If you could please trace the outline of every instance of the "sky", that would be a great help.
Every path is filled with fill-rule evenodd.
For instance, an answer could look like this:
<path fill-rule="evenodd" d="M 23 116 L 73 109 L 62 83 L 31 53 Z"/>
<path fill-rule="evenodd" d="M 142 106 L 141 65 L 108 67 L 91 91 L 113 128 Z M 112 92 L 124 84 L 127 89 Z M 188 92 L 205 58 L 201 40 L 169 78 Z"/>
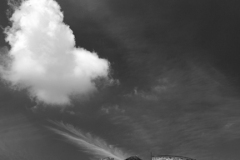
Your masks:
<path fill-rule="evenodd" d="M 97 143 L 115 153 L 119 153 L 123 155 L 137 155 L 144 160 L 150 159 L 150 154 L 157 155 L 176 155 L 190 157 L 199 160 L 239 160 L 240 154 L 237 150 L 240 146 L 239 136 L 240 132 L 240 68 L 239 64 L 240 20 L 239 2 L 223 0 L 203 0 L 199 1 L 181 0 L 70 0 L 37 0 L 29 0 L 32 4 L 27 4 L 16 12 L 7 5 L 8 1 L 4 0 L 0 2 L 0 23 L 1 27 L 0 38 L 0 73 L 1 77 L 0 90 L 0 159 L 47 160 L 59 160 L 92 159 L 97 157 L 91 149 L 82 147 L 86 144 L 71 138 L 68 133 L 76 130 L 50 121 L 62 122 L 66 124 L 70 124 L 79 129 L 79 135 L 93 143 Z"/>

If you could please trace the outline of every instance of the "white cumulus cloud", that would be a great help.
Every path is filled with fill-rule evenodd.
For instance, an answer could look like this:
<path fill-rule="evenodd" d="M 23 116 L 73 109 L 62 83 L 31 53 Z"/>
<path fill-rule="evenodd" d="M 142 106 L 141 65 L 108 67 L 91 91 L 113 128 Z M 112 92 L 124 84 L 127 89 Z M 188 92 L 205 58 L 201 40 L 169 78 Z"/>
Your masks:
<path fill-rule="evenodd" d="M 2 65 L 1 70 L 0 69 L 2 78 L 10 82 L 14 86 L 21 89 L 27 89 L 32 97 L 38 101 L 46 104 L 59 105 L 64 105 L 72 103 L 70 99 L 71 95 L 86 95 L 96 90 L 93 80 L 99 77 L 108 77 L 109 63 L 107 60 L 99 58 L 97 54 L 88 51 L 75 45 L 75 38 L 73 33 L 69 26 L 63 23 L 63 15 L 57 2 L 53 0 L 24 0 L 20 6 L 16 8 L 10 20 L 12 22 L 12 26 L 6 29 L 6 40 L 11 47 L 7 56 L 11 59 L 7 67 Z"/>

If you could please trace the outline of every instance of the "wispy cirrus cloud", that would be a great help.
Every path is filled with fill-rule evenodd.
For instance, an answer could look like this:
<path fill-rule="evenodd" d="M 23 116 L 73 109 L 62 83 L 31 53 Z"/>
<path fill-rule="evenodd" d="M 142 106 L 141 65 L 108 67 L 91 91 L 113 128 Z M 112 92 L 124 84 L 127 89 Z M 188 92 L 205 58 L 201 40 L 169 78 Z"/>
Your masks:
<path fill-rule="evenodd" d="M 108 115 L 114 125 L 121 126 L 121 131 L 119 131 L 123 138 L 122 144 L 130 146 L 136 153 L 140 153 L 141 156 L 147 158 L 150 151 L 157 154 L 164 154 L 185 155 L 193 158 L 210 160 L 214 159 L 225 159 L 219 154 L 215 153 L 212 155 L 216 148 L 223 147 L 223 144 L 234 140 L 238 140 L 238 134 L 240 130 L 238 120 L 240 111 L 239 107 L 240 102 L 234 94 L 234 90 L 230 87 L 223 75 L 215 70 L 210 71 L 203 68 L 194 66 L 191 70 L 169 70 L 163 77 L 168 80 L 163 83 L 161 80 L 148 91 L 141 90 L 133 91 L 122 99 L 118 107 L 126 111 L 124 113 L 118 112 L 112 108 L 112 112 L 108 113 Z M 231 156 L 230 152 L 224 154 Z"/>
<path fill-rule="evenodd" d="M 95 137 L 93 136 L 89 133 L 85 134 L 80 130 L 69 124 L 65 124 L 60 122 L 51 122 L 54 124 L 59 127 L 60 127 L 60 129 L 51 127 L 47 127 L 51 130 L 58 134 L 63 136 L 64 137 L 70 142 L 74 144 L 78 147 L 84 149 L 82 150 L 92 155 L 96 158 L 100 158 L 99 157 L 103 158 L 108 157 L 113 158 L 117 160 L 124 160 L 130 156 L 130 154 L 126 152 L 124 152 L 120 149 L 111 145 L 108 144 L 103 140 L 98 137 Z"/>

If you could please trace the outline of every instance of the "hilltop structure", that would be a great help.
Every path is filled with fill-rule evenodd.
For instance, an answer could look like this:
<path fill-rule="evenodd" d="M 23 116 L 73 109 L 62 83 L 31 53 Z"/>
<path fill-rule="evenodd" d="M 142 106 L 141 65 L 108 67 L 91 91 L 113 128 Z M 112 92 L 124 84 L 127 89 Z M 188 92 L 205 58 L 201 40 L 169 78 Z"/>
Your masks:
<path fill-rule="evenodd" d="M 191 158 L 179 156 L 165 155 L 161 155 L 159 156 L 151 156 L 151 160 L 196 160 Z"/>
<path fill-rule="evenodd" d="M 194 159 L 186 157 L 179 156 L 165 155 L 160 155 L 158 156 L 151 156 L 151 160 L 197 160 L 195 159 Z M 142 160 L 138 157 L 136 156 L 132 156 L 126 159 L 124 160 Z M 107 158 L 103 158 L 100 160 L 114 160 L 114 158 L 106 157 Z"/>
<path fill-rule="evenodd" d="M 138 157 L 136 156 L 132 156 L 126 159 L 127 160 L 142 160 Z"/>

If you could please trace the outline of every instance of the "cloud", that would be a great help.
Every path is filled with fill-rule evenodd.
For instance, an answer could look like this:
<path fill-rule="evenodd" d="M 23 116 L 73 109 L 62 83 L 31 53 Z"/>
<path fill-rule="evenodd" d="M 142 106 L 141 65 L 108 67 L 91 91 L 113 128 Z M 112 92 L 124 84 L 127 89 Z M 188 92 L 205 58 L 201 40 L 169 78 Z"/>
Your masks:
<path fill-rule="evenodd" d="M 73 95 L 85 95 L 97 90 L 93 80 L 100 77 L 108 78 L 109 64 L 107 60 L 99 58 L 97 54 L 75 46 L 75 38 L 71 29 L 67 25 L 63 23 L 63 14 L 60 10 L 58 3 L 53 0 L 29 0 L 21 2 L 23 3 L 17 8 L 16 8 L 11 18 L 12 26 L 6 29 L 6 40 L 11 46 L 8 56 L 11 60 L 6 67 L 1 66 L 1 77 L 18 89 L 27 89 L 29 92 L 31 97 L 35 98 L 38 102 L 42 102 L 46 104 L 55 105 L 65 105 L 71 103 L 70 97 Z"/>
<path fill-rule="evenodd" d="M 123 160 L 129 157 L 131 155 L 128 153 L 124 152 L 120 149 L 108 144 L 103 140 L 97 137 L 94 137 L 90 134 L 89 133 L 85 134 L 80 130 L 69 124 L 65 124 L 60 122 L 54 122 L 50 121 L 54 124 L 59 127 L 60 127 L 60 129 L 48 127 L 51 130 L 60 135 L 61 135 L 69 140 L 69 141 L 78 146 L 78 147 L 83 149 L 88 153 L 95 156 L 95 158 L 99 158 L 99 157 L 103 158 L 105 157 L 109 157 L 113 158 L 117 160 Z"/>
<path fill-rule="evenodd" d="M 238 96 L 232 96 L 234 92 L 225 77 L 221 72 L 210 67 L 197 66 L 196 65 L 189 66 L 189 70 L 174 69 L 168 70 L 158 79 L 156 84 L 152 86 L 152 89 L 148 90 L 134 89 L 131 94 L 123 95 L 123 98 L 117 103 L 119 108 L 126 111 L 123 113 L 113 113 L 114 107 L 106 109 L 112 114 L 107 114 L 112 123 L 118 129 L 115 134 L 121 134 L 121 145 L 131 147 L 135 153 L 139 153 L 142 157 L 147 158 L 150 150 L 155 154 L 165 154 L 182 155 L 198 159 L 222 159 L 219 153 L 213 153 L 216 147 L 228 148 L 224 145 L 238 140 L 239 128 L 239 107 L 240 102 Z M 225 152 L 224 155 L 230 155 L 230 152 Z"/>

